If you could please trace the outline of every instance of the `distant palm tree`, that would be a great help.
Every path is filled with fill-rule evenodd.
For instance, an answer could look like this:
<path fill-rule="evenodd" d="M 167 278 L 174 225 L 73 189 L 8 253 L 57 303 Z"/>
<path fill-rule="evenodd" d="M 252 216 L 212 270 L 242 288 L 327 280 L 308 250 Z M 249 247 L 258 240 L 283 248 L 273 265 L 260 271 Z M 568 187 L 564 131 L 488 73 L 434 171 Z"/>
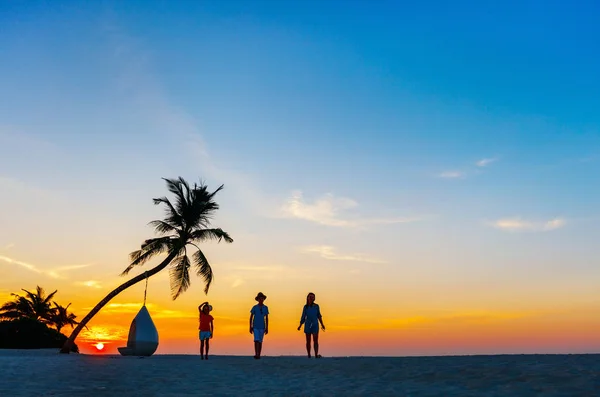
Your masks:
<path fill-rule="evenodd" d="M 54 306 L 53 311 L 49 318 L 49 323 L 55 326 L 59 333 L 64 326 L 71 326 L 73 329 L 75 325 L 80 324 L 75 320 L 76 316 L 73 312 L 69 313 L 68 309 L 71 304 L 70 302 L 65 308 L 53 301 Z"/>
<path fill-rule="evenodd" d="M 0 308 L 0 319 L 5 320 L 10 320 L 17 319 L 25 317 L 30 318 L 35 318 L 29 301 L 24 297 L 13 294 L 12 295 L 17 297 L 13 301 L 5 302 Z"/>
<path fill-rule="evenodd" d="M 214 196 L 223 188 L 223 184 L 211 193 L 203 183 L 195 184 L 192 188 L 182 177 L 176 179 L 165 179 L 168 189 L 175 197 L 174 205 L 167 197 L 158 198 L 153 200 L 155 205 L 165 204 L 166 215 L 164 219 L 150 222 L 160 237 L 147 240 L 141 245 L 141 249 L 130 253 L 130 265 L 121 273 L 126 276 L 133 267 L 140 266 L 155 256 L 166 252 L 167 257 L 157 266 L 127 281 L 111 292 L 94 307 L 75 328 L 61 350 L 61 353 L 68 353 L 81 329 L 89 322 L 94 315 L 114 297 L 127 288 L 159 272 L 171 264 L 170 275 L 171 292 L 173 301 L 190 286 L 189 270 L 192 263 L 196 268 L 197 275 L 203 278 L 205 285 L 204 291 L 206 295 L 213 280 L 213 271 L 207 259 L 197 244 L 209 240 L 225 241 L 229 243 L 234 241 L 226 232 L 219 228 L 210 228 L 210 221 L 215 211 L 220 208 L 214 200 Z M 188 246 L 198 249 L 192 256 L 192 262 L 188 256 Z"/>
<path fill-rule="evenodd" d="M 26 294 L 26 296 L 21 296 L 14 293 L 10 295 L 15 296 L 15 300 L 11 302 L 7 302 L 0 307 L 0 318 L 5 319 L 14 319 L 26 317 L 34 319 L 43 322 L 48 323 L 53 312 L 50 302 L 57 292 L 57 289 L 46 297 L 44 289 L 37 285 L 36 292 L 33 293 L 27 290 L 22 289 Z"/>

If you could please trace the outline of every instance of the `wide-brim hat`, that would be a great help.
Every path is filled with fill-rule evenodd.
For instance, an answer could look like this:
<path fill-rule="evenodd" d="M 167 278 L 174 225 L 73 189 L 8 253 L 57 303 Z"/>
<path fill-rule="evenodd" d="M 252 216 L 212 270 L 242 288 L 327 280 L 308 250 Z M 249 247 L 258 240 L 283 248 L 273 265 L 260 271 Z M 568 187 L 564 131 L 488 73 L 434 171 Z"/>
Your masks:
<path fill-rule="evenodd" d="M 259 292 L 255 298 L 256 301 L 258 301 L 258 299 L 262 297 L 264 299 L 265 299 L 268 297 L 261 292 Z"/>

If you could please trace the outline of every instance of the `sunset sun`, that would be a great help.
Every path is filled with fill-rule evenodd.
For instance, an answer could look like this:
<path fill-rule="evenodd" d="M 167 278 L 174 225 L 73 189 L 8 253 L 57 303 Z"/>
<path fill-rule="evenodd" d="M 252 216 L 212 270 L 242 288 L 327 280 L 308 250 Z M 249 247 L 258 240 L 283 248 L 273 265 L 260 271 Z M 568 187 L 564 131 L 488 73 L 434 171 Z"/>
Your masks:
<path fill-rule="evenodd" d="M 92 346 L 95 346 L 98 351 L 102 351 L 104 348 L 104 344 L 100 342 L 99 342 Z"/>

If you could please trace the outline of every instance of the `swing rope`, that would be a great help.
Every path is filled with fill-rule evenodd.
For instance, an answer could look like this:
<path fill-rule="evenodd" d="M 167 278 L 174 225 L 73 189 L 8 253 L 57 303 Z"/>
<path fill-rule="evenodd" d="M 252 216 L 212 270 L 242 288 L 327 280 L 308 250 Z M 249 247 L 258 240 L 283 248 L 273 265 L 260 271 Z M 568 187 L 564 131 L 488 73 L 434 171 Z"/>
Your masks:
<path fill-rule="evenodd" d="M 148 282 L 148 278 L 147 271 L 145 272 L 146 276 L 146 281 L 144 295 L 144 301 L 143 306 L 147 305 L 146 304 L 146 298 Z"/>

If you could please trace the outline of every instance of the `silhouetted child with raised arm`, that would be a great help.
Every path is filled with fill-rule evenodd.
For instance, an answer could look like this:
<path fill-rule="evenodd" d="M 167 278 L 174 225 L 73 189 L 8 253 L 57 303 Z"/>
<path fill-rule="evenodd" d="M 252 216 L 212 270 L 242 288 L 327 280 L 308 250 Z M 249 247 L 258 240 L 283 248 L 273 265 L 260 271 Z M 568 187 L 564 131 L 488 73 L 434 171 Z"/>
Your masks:
<path fill-rule="evenodd" d="M 268 313 L 269 315 L 268 307 L 263 302 L 268 297 L 261 292 L 260 291 L 254 299 L 259 303 L 252 307 L 250 318 L 250 333 L 254 335 L 255 359 L 260 359 L 261 356 L 262 346 L 264 335 L 268 334 Z"/>
<path fill-rule="evenodd" d="M 212 339 L 214 330 L 213 316 L 208 313 L 212 310 L 212 306 L 207 303 L 209 302 L 204 302 L 198 307 L 199 311 L 199 330 L 200 348 L 201 360 L 208 359 L 209 345 L 209 340 Z"/>

